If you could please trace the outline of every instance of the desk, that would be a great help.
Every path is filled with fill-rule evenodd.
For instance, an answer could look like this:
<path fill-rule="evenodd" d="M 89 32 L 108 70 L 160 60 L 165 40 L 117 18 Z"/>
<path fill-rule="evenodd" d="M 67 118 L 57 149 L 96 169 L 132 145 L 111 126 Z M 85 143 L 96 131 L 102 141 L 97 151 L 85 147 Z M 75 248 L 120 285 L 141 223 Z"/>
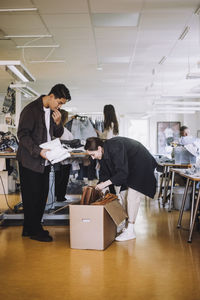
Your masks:
<path fill-rule="evenodd" d="M 16 159 L 16 152 L 0 152 L 0 158 L 11 159 Z M 7 219 L 7 216 L 5 212 L 1 212 L 3 213 L 0 213 L 0 220 Z M 7 203 L 7 197 L 5 193 L 4 194 L 6 201 Z M 4 186 L 3 181 L 1 181 L 2 185 Z M 4 189 L 4 187 L 2 188 Z"/>
<path fill-rule="evenodd" d="M 186 169 L 184 168 L 189 168 L 192 166 L 189 164 L 183 164 L 167 163 L 163 163 L 162 166 L 164 166 L 164 170 L 161 176 L 162 176 L 161 179 L 159 192 L 158 197 L 158 201 L 161 196 L 162 196 L 162 192 L 163 182 L 164 181 L 163 198 L 163 200 L 162 203 L 164 207 L 166 203 L 167 192 L 169 184 L 171 173 L 169 172 L 170 170 L 170 168 L 179 168 Z M 174 178 L 173 176 L 173 180 L 174 182 Z M 171 207 L 170 205 L 170 209 L 171 211 Z"/>
<path fill-rule="evenodd" d="M 55 213 L 57 210 L 52 213 L 44 213 L 42 220 L 44 221 L 48 221 L 61 220 L 67 221 L 69 218 L 68 214 L 55 214 Z M 24 218 L 23 213 L 17 214 L 19 213 L 7 213 L 6 211 L 1 213 L 0 214 L 0 220 L 15 220 L 22 221 Z M 71 152 L 71 158 L 84 158 L 88 156 L 88 153 L 86 152 Z M 1 153 L 0 154 L 0 158 L 12 158 L 16 159 L 16 153 L 11 153 L 3 152 Z M 53 193 L 49 193 L 49 196 L 47 202 L 47 209 L 54 201 L 55 191 L 51 192 Z M 54 170 L 51 169 L 52 173 L 49 176 L 50 180 L 54 180 L 54 175 Z M 77 201 L 77 202 L 81 200 L 79 199 L 75 200 Z M 63 203 L 64 206 L 67 203 Z M 63 209 L 63 207 L 59 209 L 59 210 Z M 53 190 L 54 189 L 54 187 L 52 185 Z M 51 184 L 50 182 L 50 186 L 51 188 Z"/>
<path fill-rule="evenodd" d="M 14 158 L 15 160 L 16 156 L 16 152 L 0 152 L 0 158 Z"/>
<path fill-rule="evenodd" d="M 200 199 L 200 189 L 199 189 L 196 203 L 195 208 L 194 210 L 195 194 L 195 186 L 197 182 L 200 182 L 200 177 L 195 177 L 194 175 L 190 175 L 180 172 L 179 173 L 180 175 L 186 178 L 187 178 L 186 186 L 184 192 L 183 198 L 178 221 L 177 226 L 177 228 L 181 228 L 181 225 L 183 213 L 187 195 L 188 189 L 191 182 L 193 186 L 192 196 L 192 200 L 190 217 L 189 236 L 188 241 L 190 244 L 192 240 L 192 237 L 195 221 L 197 215 L 198 207 Z"/>

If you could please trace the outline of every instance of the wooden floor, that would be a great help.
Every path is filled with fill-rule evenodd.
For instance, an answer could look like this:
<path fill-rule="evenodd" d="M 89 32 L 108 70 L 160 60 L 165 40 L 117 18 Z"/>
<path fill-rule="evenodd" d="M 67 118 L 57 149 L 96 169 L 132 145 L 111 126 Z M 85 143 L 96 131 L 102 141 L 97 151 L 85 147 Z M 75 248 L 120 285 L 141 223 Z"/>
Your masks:
<path fill-rule="evenodd" d="M 55 240 L 51 243 L 43 243 L 21 237 L 21 226 L 0 228 L 0 299 L 13 300 L 54 300 L 58 299 L 69 300 L 103 299 L 110 300 L 132 299 L 139 300 L 147 299 L 158 300 L 200 300 L 200 233 L 195 231 L 192 244 L 187 243 L 188 232 L 184 230 L 177 230 L 176 225 L 178 217 L 178 212 L 167 213 L 167 209 L 160 208 L 156 200 L 146 200 L 141 205 L 136 225 L 137 239 L 121 243 L 113 242 L 111 246 L 104 251 L 98 251 L 74 250 L 69 248 L 69 227 L 47 227 Z M 188 212 L 185 220 L 183 225 L 187 226 Z M 11 202 L 17 200 L 9 198 Z"/>

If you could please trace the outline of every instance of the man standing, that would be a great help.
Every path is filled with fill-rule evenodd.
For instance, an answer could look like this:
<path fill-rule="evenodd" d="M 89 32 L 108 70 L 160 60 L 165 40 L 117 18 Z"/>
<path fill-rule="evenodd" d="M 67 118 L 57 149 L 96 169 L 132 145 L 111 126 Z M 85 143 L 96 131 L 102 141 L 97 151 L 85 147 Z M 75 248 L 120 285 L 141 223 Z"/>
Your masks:
<path fill-rule="evenodd" d="M 42 228 L 41 221 L 45 208 L 49 187 L 49 178 L 50 166 L 46 157 L 46 153 L 49 149 L 42 149 L 38 146 L 45 142 L 51 141 L 52 137 L 60 137 L 63 133 L 63 126 L 61 122 L 61 116 L 59 109 L 62 105 L 71 100 L 70 91 L 62 84 L 58 84 L 53 87 L 48 95 L 43 95 L 26 106 L 21 113 L 19 123 L 17 135 L 19 139 L 19 147 L 17 153 L 17 160 L 19 161 L 20 181 L 22 198 L 24 213 L 24 220 L 22 236 L 26 236 L 39 241 L 49 242 L 53 240 L 48 231 Z"/>

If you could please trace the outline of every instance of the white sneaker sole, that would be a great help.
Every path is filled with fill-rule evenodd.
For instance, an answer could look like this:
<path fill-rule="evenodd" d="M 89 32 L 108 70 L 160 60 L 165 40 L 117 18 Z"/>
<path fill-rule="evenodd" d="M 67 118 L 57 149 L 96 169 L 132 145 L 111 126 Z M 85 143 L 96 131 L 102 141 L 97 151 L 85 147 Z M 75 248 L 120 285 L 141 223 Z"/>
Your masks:
<path fill-rule="evenodd" d="M 132 237 L 123 238 L 117 237 L 116 236 L 115 241 L 121 242 L 130 240 L 135 239 L 136 239 L 136 236 L 132 236 Z"/>

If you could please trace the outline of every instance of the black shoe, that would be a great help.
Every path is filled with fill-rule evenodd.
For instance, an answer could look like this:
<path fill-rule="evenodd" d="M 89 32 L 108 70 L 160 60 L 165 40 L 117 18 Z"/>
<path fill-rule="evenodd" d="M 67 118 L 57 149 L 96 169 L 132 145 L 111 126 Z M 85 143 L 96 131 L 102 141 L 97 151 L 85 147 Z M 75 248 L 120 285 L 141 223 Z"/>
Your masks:
<path fill-rule="evenodd" d="M 29 237 L 33 235 L 32 233 L 31 233 L 27 230 L 23 228 L 22 235 L 24 237 Z M 47 230 L 43 230 L 40 232 L 43 232 L 43 234 L 48 236 L 49 235 L 49 231 Z"/>
<path fill-rule="evenodd" d="M 30 239 L 39 241 L 44 242 L 52 242 L 53 240 L 53 238 L 49 235 L 43 234 L 45 233 L 40 232 L 40 233 L 36 235 L 30 236 Z"/>

